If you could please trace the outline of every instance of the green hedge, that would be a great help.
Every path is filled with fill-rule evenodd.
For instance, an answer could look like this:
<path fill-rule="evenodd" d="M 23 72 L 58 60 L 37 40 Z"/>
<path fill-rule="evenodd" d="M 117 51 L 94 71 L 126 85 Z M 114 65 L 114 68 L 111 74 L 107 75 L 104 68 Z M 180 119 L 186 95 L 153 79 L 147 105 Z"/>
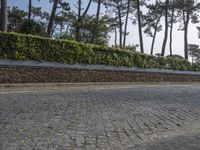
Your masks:
<path fill-rule="evenodd" d="M 100 64 L 109 65 L 137 67 L 148 68 L 159 68 L 179 70 L 192 70 L 196 71 L 200 70 L 199 66 L 192 66 L 188 61 L 179 59 L 172 58 L 156 57 L 148 55 L 121 49 L 106 47 L 87 44 L 79 43 L 74 41 L 62 40 L 55 40 L 51 39 L 27 35 L 23 35 L 14 33 L 0 33 L 0 58 L 6 59 L 23 60 L 51 61 L 63 63 L 74 64 L 82 63 L 85 64 Z"/>

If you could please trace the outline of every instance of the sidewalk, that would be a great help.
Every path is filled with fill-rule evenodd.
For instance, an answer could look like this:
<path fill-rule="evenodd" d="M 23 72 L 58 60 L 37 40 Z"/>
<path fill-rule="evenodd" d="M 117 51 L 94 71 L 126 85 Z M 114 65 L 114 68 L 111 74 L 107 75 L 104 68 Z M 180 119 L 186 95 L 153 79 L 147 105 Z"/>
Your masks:
<path fill-rule="evenodd" d="M 199 85 L 200 87 L 200 83 L 150 83 L 126 82 L 91 82 L 89 83 L 30 83 L 10 84 L 0 84 L 0 92 L 36 92 L 41 91 L 39 92 L 58 91 L 87 91 L 96 90 L 115 89 L 127 89 L 131 88 L 150 87 L 165 87 L 180 86 L 195 85 Z"/>

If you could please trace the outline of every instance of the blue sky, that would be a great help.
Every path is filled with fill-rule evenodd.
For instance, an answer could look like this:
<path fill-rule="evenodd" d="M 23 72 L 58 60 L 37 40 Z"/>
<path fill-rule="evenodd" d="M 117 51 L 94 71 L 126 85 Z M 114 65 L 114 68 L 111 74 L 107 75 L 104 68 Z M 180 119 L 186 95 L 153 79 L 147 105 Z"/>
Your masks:
<path fill-rule="evenodd" d="M 175 24 L 173 38 L 174 38 L 173 43 L 173 53 L 179 54 L 183 56 L 184 54 L 184 45 L 183 47 L 184 40 L 184 36 L 183 31 L 179 31 L 177 30 L 179 26 L 178 23 L 176 26 Z M 134 25 L 130 22 L 129 21 L 128 30 L 130 32 L 128 37 L 127 38 L 127 44 L 139 44 L 138 32 L 138 28 L 137 25 Z M 197 31 L 196 26 L 200 26 L 200 24 L 194 24 L 196 25 L 190 24 L 189 27 L 189 33 L 188 37 L 190 45 L 191 44 L 200 44 L 200 39 L 198 39 Z M 22 9 L 27 9 L 28 4 L 28 0 L 8 0 L 8 6 L 17 6 Z M 40 2 L 36 1 L 38 0 L 33 0 L 33 5 L 36 6 L 41 6 L 43 10 L 50 12 L 52 7 L 52 4 L 49 3 L 49 0 L 40 0 Z M 155 46 L 155 53 L 160 53 L 162 45 L 163 37 L 164 35 L 162 30 L 158 35 L 156 39 Z M 150 53 L 150 50 L 152 38 L 146 37 L 145 33 L 144 35 L 143 33 L 144 41 L 144 45 L 145 53 Z M 74 4 L 76 4 L 76 0 L 66 0 L 66 2 L 70 2 L 72 9 L 75 9 Z M 95 13 L 96 9 L 96 5 L 93 4 L 89 11 L 89 13 Z M 114 43 L 114 37 L 111 33 L 110 45 Z M 167 44 L 166 50 L 166 54 L 169 54 L 169 44 Z M 88 0 L 83 0 L 84 3 L 83 6 L 87 4 Z"/>

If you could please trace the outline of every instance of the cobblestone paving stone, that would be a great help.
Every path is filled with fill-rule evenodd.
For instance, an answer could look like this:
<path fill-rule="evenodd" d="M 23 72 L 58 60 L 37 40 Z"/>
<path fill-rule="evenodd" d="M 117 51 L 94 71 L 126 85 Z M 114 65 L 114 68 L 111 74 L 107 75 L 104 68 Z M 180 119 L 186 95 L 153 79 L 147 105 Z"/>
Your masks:
<path fill-rule="evenodd" d="M 174 138 L 192 132 L 198 133 L 195 137 L 196 145 L 200 149 L 200 85 L 187 85 L 189 86 L 159 87 L 145 87 L 130 89 L 108 89 L 83 92 L 59 92 L 53 91 L 49 92 L 0 94 L 0 149 L 5 150 L 16 150 L 14 149 L 26 150 L 30 149 L 39 150 L 47 149 L 52 150 L 56 149 L 61 150 L 72 150 L 76 149 L 81 150 L 92 150 L 97 149 L 101 150 L 136 149 L 156 149 L 155 145 L 144 147 L 150 143 L 154 143 L 160 140 Z M 157 149 L 164 149 L 159 146 Z"/>

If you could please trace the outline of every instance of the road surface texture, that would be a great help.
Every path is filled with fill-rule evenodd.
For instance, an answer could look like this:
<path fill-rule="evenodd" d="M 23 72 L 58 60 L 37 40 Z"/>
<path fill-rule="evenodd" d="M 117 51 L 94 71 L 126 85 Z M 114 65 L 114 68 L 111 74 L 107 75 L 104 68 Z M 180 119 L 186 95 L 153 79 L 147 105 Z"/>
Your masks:
<path fill-rule="evenodd" d="M 121 88 L 115 89 L 109 88 L 89 90 L 72 91 L 56 90 L 49 91 L 15 92 L 0 92 L 0 150 L 13 150 L 17 149 L 24 150 L 43 150 L 48 149 L 52 150 L 56 149 L 61 150 L 112 150 L 200 150 L 200 85 L 196 84 L 194 85 L 180 85 L 166 86 L 162 85 L 154 86 L 130 88 Z"/>

